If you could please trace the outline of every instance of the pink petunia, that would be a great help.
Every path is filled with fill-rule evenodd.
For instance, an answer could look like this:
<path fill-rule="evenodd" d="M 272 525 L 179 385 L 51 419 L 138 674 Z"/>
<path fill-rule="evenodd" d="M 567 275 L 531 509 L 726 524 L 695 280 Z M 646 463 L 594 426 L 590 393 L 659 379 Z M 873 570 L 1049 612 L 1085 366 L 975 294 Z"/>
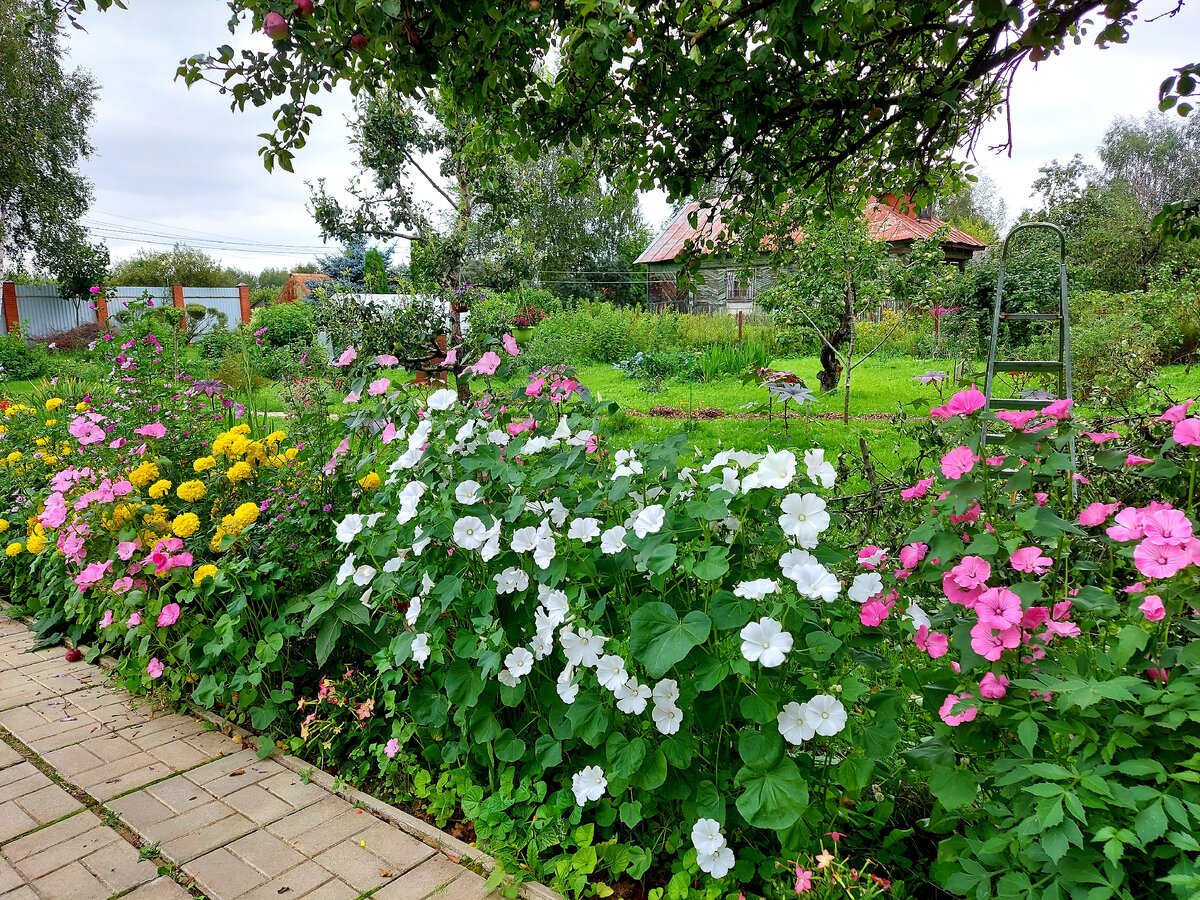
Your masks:
<path fill-rule="evenodd" d="M 497 370 L 501 363 L 501 359 L 494 351 L 486 351 L 470 370 L 478 375 L 493 375 Z"/>
<path fill-rule="evenodd" d="M 1149 464 L 1153 462 L 1153 460 L 1133 453 L 1128 453 L 1125 463 L 1126 467 L 1130 467 Z"/>
<path fill-rule="evenodd" d="M 1071 408 L 1073 404 L 1073 399 L 1060 399 L 1052 402 L 1043 408 L 1040 412 L 1041 415 L 1048 418 L 1058 419 L 1069 418 L 1071 414 Z"/>
<path fill-rule="evenodd" d="M 390 380 L 384 376 L 371 382 L 368 388 L 368 396 L 379 396 L 386 393 L 390 386 Z"/>
<path fill-rule="evenodd" d="M 165 667 L 163 663 L 156 657 L 150 660 L 147 668 L 147 672 L 152 679 L 158 679 L 163 675 Z"/>
<path fill-rule="evenodd" d="M 922 498 L 927 494 L 928 490 L 932 485 L 935 479 L 932 477 L 918 481 L 916 485 L 901 490 L 901 495 L 902 499 L 907 500 Z"/>
<path fill-rule="evenodd" d="M 939 658 L 948 652 L 948 636 L 942 633 L 930 631 L 927 625 L 922 624 L 917 630 L 914 640 L 919 649 L 925 652 L 933 659 Z"/>
<path fill-rule="evenodd" d="M 334 366 L 340 368 L 348 366 L 356 360 L 358 355 L 356 349 L 352 346 L 348 346 L 343 352 L 336 361 L 331 364 Z"/>
<path fill-rule="evenodd" d="M 1042 555 L 1041 548 L 1034 546 L 1019 549 L 1010 556 L 1010 565 L 1017 571 L 1042 575 L 1052 567 L 1053 560 Z"/>
<path fill-rule="evenodd" d="M 978 458 L 968 446 L 960 446 L 948 451 L 941 459 L 941 472 L 948 478 L 957 479 L 969 472 Z"/>
<path fill-rule="evenodd" d="M 998 676 L 991 672 L 987 672 L 982 678 L 979 683 L 979 691 L 981 697 L 989 699 L 1001 699 L 1006 695 L 1007 687 L 1010 683 L 1009 679 L 1003 675 Z"/>
<path fill-rule="evenodd" d="M 962 708 L 956 713 L 952 711 L 963 701 L 974 699 L 973 695 L 968 692 L 959 694 L 951 693 L 946 698 L 939 710 L 939 715 L 944 722 L 953 727 L 972 721 L 976 718 L 979 707 L 973 704 Z"/>
<path fill-rule="evenodd" d="M 995 413 L 996 417 L 1005 422 L 1015 429 L 1019 431 L 1023 430 L 1028 423 L 1038 415 L 1036 411 L 1028 410 L 1024 411 L 1010 410 L 1002 410 Z"/>
<path fill-rule="evenodd" d="M 180 605 L 176 603 L 171 603 L 164 606 L 160 612 L 157 621 L 158 627 L 166 627 L 174 624 L 178 621 L 181 611 Z"/>
<path fill-rule="evenodd" d="M 1112 513 L 1122 506 L 1118 503 L 1106 504 L 1095 501 L 1081 512 L 1079 518 L 1079 524 L 1085 526 L 1094 526 L 1103 524 Z"/>
<path fill-rule="evenodd" d="M 1020 597 L 1006 587 L 995 587 L 984 591 L 978 599 L 974 608 L 980 623 L 992 628 L 1001 630 L 1018 625 L 1021 621 L 1023 614 Z"/>
<path fill-rule="evenodd" d="M 519 355 L 520 350 L 516 340 L 511 334 L 505 333 L 502 338 L 502 343 L 506 352 L 510 355 L 515 357 Z"/>
<path fill-rule="evenodd" d="M 143 436 L 155 438 L 163 438 L 166 434 L 166 427 L 159 422 L 155 422 L 136 429 L 134 429 L 134 433 Z"/>
<path fill-rule="evenodd" d="M 1116 514 L 1115 519 L 1116 524 L 1107 528 L 1106 533 L 1113 541 L 1123 542 L 1138 540 L 1144 536 L 1141 521 L 1142 515 L 1141 510 L 1133 507 L 1126 507 Z"/>
<path fill-rule="evenodd" d="M 1190 564 L 1190 554 L 1181 547 L 1171 544 L 1163 544 L 1144 539 L 1134 550 L 1134 563 L 1139 573 L 1148 578 L 1170 578 Z"/>
<path fill-rule="evenodd" d="M 1186 401 L 1186 402 L 1169 407 L 1164 413 L 1157 417 L 1156 420 L 1174 423 L 1182 422 L 1186 416 L 1191 406 L 1196 402 L 1193 398 Z"/>
<path fill-rule="evenodd" d="M 891 604 L 878 600 L 871 600 L 864 604 L 860 609 L 860 620 L 863 625 L 870 627 L 877 627 L 887 618 L 890 612 Z"/>
<path fill-rule="evenodd" d="M 928 552 L 928 545 L 921 542 L 914 542 L 903 547 L 900 551 L 899 556 L 901 564 L 904 568 L 911 570 L 915 568 L 924 559 Z"/>
<path fill-rule="evenodd" d="M 971 630 L 971 647 L 977 654 L 990 661 L 998 661 L 1005 650 L 1017 648 L 1021 641 L 1021 629 L 1015 625 L 1007 628 L 995 628 L 986 621 L 981 620 L 974 625 Z"/>
<path fill-rule="evenodd" d="M 1166 611 L 1161 597 L 1155 594 L 1151 594 L 1146 596 L 1138 608 L 1143 614 L 1147 621 L 1156 622 L 1161 620 L 1165 617 Z"/>

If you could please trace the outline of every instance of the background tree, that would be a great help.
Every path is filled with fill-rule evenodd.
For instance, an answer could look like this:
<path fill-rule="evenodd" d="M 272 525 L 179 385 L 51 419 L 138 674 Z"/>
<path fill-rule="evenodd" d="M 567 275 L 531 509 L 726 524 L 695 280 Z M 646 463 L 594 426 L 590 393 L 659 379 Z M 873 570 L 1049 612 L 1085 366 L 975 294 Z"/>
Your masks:
<path fill-rule="evenodd" d="M 1141 119 L 1119 118 L 1110 125 L 1098 150 L 1106 178 L 1124 182 L 1133 194 L 1142 213 L 1149 218 L 1157 215 L 1167 203 L 1200 197 L 1200 118 L 1170 118 L 1160 113 L 1152 113 Z"/>
<path fill-rule="evenodd" d="M 52 5 L 34 0 L 0 0 L 0 132 L 4 137 L 0 141 L 0 270 L 25 268 L 26 258 L 56 243 L 72 240 L 72 230 L 91 202 L 91 187 L 78 170 L 79 161 L 93 151 L 87 136 L 98 88 L 89 73 L 79 68 L 69 72 L 63 68 L 64 49 L 58 14 Z"/>
<path fill-rule="evenodd" d="M 994 180 L 985 173 L 967 177 L 967 181 L 953 194 L 937 200 L 933 205 L 933 214 L 957 228 L 991 245 L 1006 231 L 1007 217 L 1007 207 Z"/>
<path fill-rule="evenodd" d="M 222 265 L 218 260 L 204 252 L 178 242 L 171 250 L 161 251 L 142 250 L 112 267 L 111 279 L 114 284 L 153 287 L 179 285 L 194 287 L 231 287 L 243 283 L 250 284 L 254 277 L 250 273 Z"/>
<path fill-rule="evenodd" d="M 71 230 L 66 238 L 53 240 L 40 254 L 45 267 L 55 278 L 60 297 L 72 304 L 75 312 L 76 327 L 81 324 L 83 306 L 94 299 L 90 288 L 104 285 L 108 277 L 110 264 L 109 249 L 102 243 L 93 244 L 87 241 L 83 229 L 76 228 Z"/>
<path fill-rule="evenodd" d="M 317 271 L 326 275 L 345 286 L 360 291 L 371 293 L 387 293 L 387 272 L 395 251 L 395 246 L 385 246 L 382 250 L 370 248 L 367 237 L 363 235 L 352 236 L 345 242 L 341 252 L 319 258 Z M 383 271 L 383 290 L 377 291 L 370 289 L 381 285 L 367 283 L 369 262 L 373 254 L 378 257 L 378 265 Z"/>

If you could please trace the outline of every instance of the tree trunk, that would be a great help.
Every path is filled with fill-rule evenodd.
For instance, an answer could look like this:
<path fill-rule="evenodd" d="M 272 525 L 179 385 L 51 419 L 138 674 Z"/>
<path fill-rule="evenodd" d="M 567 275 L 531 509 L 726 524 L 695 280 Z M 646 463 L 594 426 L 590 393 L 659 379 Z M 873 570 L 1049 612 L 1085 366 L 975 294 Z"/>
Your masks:
<path fill-rule="evenodd" d="M 819 386 L 825 391 L 834 391 L 838 386 L 842 370 L 842 366 L 835 350 L 840 350 L 841 344 L 852 335 L 854 320 L 855 292 L 853 282 L 848 282 L 842 317 L 837 328 L 827 337 L 827 344 L 823 343 L 820 356 L 822 369 L 818 374 Z"/>

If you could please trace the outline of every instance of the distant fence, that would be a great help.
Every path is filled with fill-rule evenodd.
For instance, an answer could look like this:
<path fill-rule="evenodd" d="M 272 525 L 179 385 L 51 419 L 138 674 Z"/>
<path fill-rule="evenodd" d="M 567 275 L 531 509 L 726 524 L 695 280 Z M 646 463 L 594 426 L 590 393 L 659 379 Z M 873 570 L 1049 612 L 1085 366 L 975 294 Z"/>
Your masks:
<path fill-rule="evenodd" d="M 2 333 L 20 332 L 30 337 L 43 337 L 74 328 L 78 324 L 103 323 L 146 295 L 157 303 L 170 304 L 180 309 L 195 302 L 224 313 L 232 327 L 241 322 L 249 322 L 251 314 L 248 285 L 225 288 L 208 288 L 183 286 L 161 287 L 121 286 L 108 289 L 106 300 L 82 304 L 77 323 L 75 307 L 71 302 L 62 299 L 54 285 L 19 285 L 5 281 L 2 286 Z"/>

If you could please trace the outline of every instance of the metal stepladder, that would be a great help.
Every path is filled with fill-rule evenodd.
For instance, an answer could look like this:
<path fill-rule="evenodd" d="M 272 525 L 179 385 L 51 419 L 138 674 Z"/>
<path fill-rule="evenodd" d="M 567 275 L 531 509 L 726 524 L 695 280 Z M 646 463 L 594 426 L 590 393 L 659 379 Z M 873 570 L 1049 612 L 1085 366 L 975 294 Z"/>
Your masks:
<path fill-rule="evenodd" d="M 1024 410 L 1041 409 L 1054 399 L 1073 399 L 1068 310 L 1067 271 L 1065 252 L 1065 235 L 1059 226 L 1049 223 L 1022 223 L 1011 230 L 1004 241 L 999 271 L 996 299 L 993 314 L 985 387 L 985 413 L 994 410 Z M 1058 312 L 1048 313 L 1004 312 L 1003 304 L 1007 259 L 1014 236 L 1019 232 L 1033 229 L 1047 229 L 1057 237 L 1059 246 L 1060 296 Z M 1039 321 L 1056 323 L 1059 335 L 1059 351 L 1057 360 L 997 360 L 1000 323 L 1012 321 Z M 1054 396 L 994 397 L 995 375 L 999 373 L 1057 373 L 1057 390 Z M 989 434 L 985 425 L 981 439 L 981 446 L 986 446 L 988 439 L 999 439 L 1001 435 Z M 1070 454 L 1073 468 L 1075 464 L 1075 446 L 1073 436 L 1070 441 Z"/>

